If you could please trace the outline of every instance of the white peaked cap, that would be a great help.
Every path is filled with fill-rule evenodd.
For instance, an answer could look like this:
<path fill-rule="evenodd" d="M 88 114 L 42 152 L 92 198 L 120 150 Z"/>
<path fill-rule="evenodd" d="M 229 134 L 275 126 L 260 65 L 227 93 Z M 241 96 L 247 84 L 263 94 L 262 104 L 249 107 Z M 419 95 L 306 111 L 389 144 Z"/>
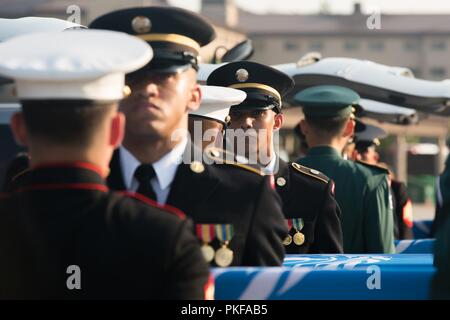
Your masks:
<path fill-rule="evenodd" d="M 196 115 L 215 120 L 225 123 L 231 106 L 239 104 L 246 99 L 246 93 L 241 90 L 226 87 L 216 86 L 201 86 L 202 96 L 201 104 L 198 110 L 189 113 L 192 115 Z"/>
<path fill-rule="evenodd" d="M 227 63 L 217 64 L 212 64 L 204 63 L 200 63 L 199 65 L 199 69 L 197 73 L 197 81 L 200 83 L 206 83 L 206 81 L 209 76 L 213 71 L 226 64 Z"/>
<path fill-rule="evenodd" d="M 23 17 L 25 18 L 11 19 L 0 18 L 0 42 L 6 41 L 8 39 L 17 36 L 32 33 L 40 32 L 59 31 L 63 31 L 68 29 L 77 28 L 86 28 L 85 26 L 64 20 L 55 18 L 39 17 Z"/>
<path fill-rule="evenodd" d="M 132 72 L 146 65 L 154 55 L 151 48 L 146 42 L 128 34 L 113 31 L 85 29 L 87 30 L 73 30 L 62 32 L 50 32 L 36 33 L 15 37 L 0 44 L 0 76 L 15 79 L 18 99 L 23 100 L 29 99 L 36 100 L 65 99 L 110 100 L 118 100 L 124 98 L 125 74 Z"/>

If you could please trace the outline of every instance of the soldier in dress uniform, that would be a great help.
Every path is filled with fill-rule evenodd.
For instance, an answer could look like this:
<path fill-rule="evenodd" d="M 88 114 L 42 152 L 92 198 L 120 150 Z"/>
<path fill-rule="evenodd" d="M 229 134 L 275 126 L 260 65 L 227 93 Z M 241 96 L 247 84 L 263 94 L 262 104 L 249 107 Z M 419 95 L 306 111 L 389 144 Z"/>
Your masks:
<path fill-rule="evenodd" d="M 23 18 L 12 19 L 0 18 L 0 43 L 17 36 L 38 32 L 55 31 L 67 31 L 77 29 L 84 29 L 84 26 L 61 19 L 45 17 L 21 17 Z M 0 122 L 0 148 L 2 152 L 0 155 L 0 177 L 1 191 L 11 190 L 11 180 L 19 173 L 28 167 L 28 158 L 27 154 L 23 152 L 22 148 L 16 144 L 9 129 L 9 125 Z M 15 96 L 14 81 L 11 79 L 0 77 L 0 107 L 1 117 L 13 112 L 13 110 L 20 108 L 20 104 L 17 103 L 17 97 Z"/>
<path fill-rule="evenodd" d="M 299 160 L 300 164 L 312 167 L 322 172 L 329 177 L 334 180 L 336 199 L 342 211 L 341 218 L 344 243 L 344 253 L 394 253 L 394 240 L 393 209 L 389 189 L 387 170 L 383 168 L 360 162 L 355 162 L 343 159 L 342 151 L 354 134 L 355 123 L 353 119 L 353 110 L 358 107 L 359 97 L 357 93 L 345 87 L 324 85 L 308 88 L 296 94 L 294 98 L 295 102 L 302 106 L 305 117 L 301 122 L 301 128 L 310 147 L 307 156 Z"/>
<path fill-rule="evenodd" d="M 189 113 L 189 123 L 188 127 L 191 139 L 199 149 L 204 150 L 213 148 L 224 149 L 224 133 L 229 123 L 229 111 L 231 106 L 242 102 L 246 97 L 245 91 L 219 86 L 201 86 L 202 92 L 202 98 L 200 108 Z M 234 161 L 236 157 L 229 159 Z"/>
<path fill-rule="evenodd" d="M 124 115 L 118 111 L 118 101 L 124 97 L 125 73 L 134 71 L 147 64 L 152 57 L 152 50 L 146 42 L 119 32 L 92 30 L 78 30 L 65 32 L 46 32 L 14 38 L 0 44 L 0 74 L 15 80 L 18 97 L 23 109 L 12 116 L 11 127 L 17 139 L 28 147 L 30 154 L 30 169 L 18 177 L 15 191 L 0 200 L 0 226 L 13 226 L 7 233 L 1 232 L 0 255 L 12 253 L 14 258 L 1 258 L 0 298 L 117 299 L 202 299 L 211 292 L 212 285 L 207 264 L 203 260 L 199 244 L 192 230 L 192 222 L 178 209 L 161 206 L 141 195 L 136 196 L 111 192 L 106 183 L 111 155 L 123 138 L 125 121 Z M 18 281 L 15 272 L 11 281 L 10 272 L 17 269 L 22 273 Z"/>
<path fill-rule="evenodd" d="M 208 161 L 202 162 L 203 156 L 186 137 L 189 113 L 198 109 L 201 101 L 201 90 L 196 81 L 200 48 L 214 40 L 215 33 L 211 25 L 197 14 L 180 8 L 158 7 L 142 7 L 120 10 L 106 14 L 94 20 L 89 27 L 123 31 L 145 40 L 151 44 L 155 51 L 155 57 L 152 62 L 127 77 L 127 83 L 131 88 L 131 96 L 122 102 L 121 107 L 127 118 L 126 132 L 123 145 L 115 154 L 111 163 L 111 173 L 108 179 L 109 187 L 118 190 L 133 190 L 152 198 L 161 204 L 170 204 L 183 210 L 196 224 L 196 233 L 201 243 L 206 260 L 217 266 L 276 266 L 282 263 L 284 256 L 283 240 L 287 232 L 281 210 L 280 201 L 270 182 L 270 177 L 262 176 L 247 166 L 224 163 L 220 164 L 220 154 L 214 151 L 204 153 Z"/>
<path fill-rule="evenodd" d="M 293 80 L 285 74 L 268 66 L 248 61 L 230 63 L 220 67 L 211 73 L 207 80 L 207 84 L 241 89 L 247 93 L 247 97 L 243 102 L 233 105 L 230 110 L 230 127 L 236 134 L 240 128 L 246 133 L 253 129 L 257 136 L 254 147 L 249 145 L 244 151 L 245 155 L 249 160 L 256 159 L 265 174 L 274 174 L 276 182 L 276 188 L 283 201 L 283 212 L 290 231 L 284 242 L 286 252 L 294 254 L 305 253 L 342 253 L 342 232 L 340 222 L 340 212 L 333 195 L 333 182 L 325 176 L 319 172 L 295 163 L 288 163 L 279 158 L 274 149 L 273 144 L 274 132 L 279 130 L 282 126 L 284 118 L 281 107 L 283 95 L 293 87 Z M 261 152 L 266 152 L 267 159 L 265 163 L 261 156 Z"/>

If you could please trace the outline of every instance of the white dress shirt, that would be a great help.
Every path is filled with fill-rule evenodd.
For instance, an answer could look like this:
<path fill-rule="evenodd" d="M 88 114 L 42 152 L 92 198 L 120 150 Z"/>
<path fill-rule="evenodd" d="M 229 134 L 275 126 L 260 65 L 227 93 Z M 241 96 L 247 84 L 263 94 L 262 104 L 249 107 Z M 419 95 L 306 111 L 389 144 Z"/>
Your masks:
<path fill-rule="evenodd" d="M 265 166 L 262 170 L 266 175 L 270 175 L 275 173 L 275 168 L 277 160 L 275 153 L 274 153 L 270 161 L 267 166 Z"/>
<path fill-rule="evenodd" d="M 170 188 L 175 176 L 178 166 L 182 161 L 183 154 L 187 145 L 187 140 L 185 139 L 177 145 L 168 153 L 159 160 L 152 164 L 157 176 L 149 181 L 156 194 L 158 204 L 165 204 L 168 198 L 170 192 Z M 134 176 L 135 171 L 141 163 L 124 147 L 122 145 L 119 150 L 120 161 L 122 170 L 123 180 L 127 189 L 127 190 L 136 191 L 140 184 Z"/>

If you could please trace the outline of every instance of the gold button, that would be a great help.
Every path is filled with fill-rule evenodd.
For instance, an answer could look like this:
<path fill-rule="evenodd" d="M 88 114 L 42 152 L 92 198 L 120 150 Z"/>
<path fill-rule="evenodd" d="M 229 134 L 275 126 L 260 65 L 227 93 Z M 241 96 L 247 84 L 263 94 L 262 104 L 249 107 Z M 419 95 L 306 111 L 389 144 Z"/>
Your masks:
<path fill-rule="evenodd" d="M 276 182 L 278 186 L 282 187 L 286 185 L 286 181 L 285 178 L 281 177 L 279 177 Z"/>
<path fill-rule="evenodd" d="M 205 169 L 203 164 L 197 161 L 193 161 L 190 166 L 190 168 L 193 172 L 198 173 L 202 173 Z"/>
<path fill-rule="evenodd" d="M 130 96 L 132 91 L 131 92 L 131 88 L 127 85 L 126 84 L 123 88 L 123 97 L 125 98 Z"/>

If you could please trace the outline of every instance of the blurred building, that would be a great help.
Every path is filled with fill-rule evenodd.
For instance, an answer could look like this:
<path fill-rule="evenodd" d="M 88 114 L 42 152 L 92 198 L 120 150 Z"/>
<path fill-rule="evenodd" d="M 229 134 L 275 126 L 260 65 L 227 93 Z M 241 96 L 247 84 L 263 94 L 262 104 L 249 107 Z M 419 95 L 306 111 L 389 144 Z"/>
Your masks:
<path fill-rule="evenodd" d="M 228 21 L 228 26 L 239 30 L 252 39 L 255 49 L 255 54 L 252 60 L 268 64 L 277 64 L 297 61 L 303 54 L 313 51 L 321 52 L 324 57 L 338 56 L 372 60 L 383 64 L 407 67 L 413 71 L 416 77 L 433 80 L 440 80 L 450 77 L 450 15 L 395 15 L 381 14 L 378 21 L 373 16 L 363 14 L 359 3 L 355 3 L 353 15 L 331 15 L 325 11 L 315 15 L 255 14 L 238 9 L 234 4 L 234 0 L 203 0 L 202 13 L 213 21 L 223 23 Z"/>

